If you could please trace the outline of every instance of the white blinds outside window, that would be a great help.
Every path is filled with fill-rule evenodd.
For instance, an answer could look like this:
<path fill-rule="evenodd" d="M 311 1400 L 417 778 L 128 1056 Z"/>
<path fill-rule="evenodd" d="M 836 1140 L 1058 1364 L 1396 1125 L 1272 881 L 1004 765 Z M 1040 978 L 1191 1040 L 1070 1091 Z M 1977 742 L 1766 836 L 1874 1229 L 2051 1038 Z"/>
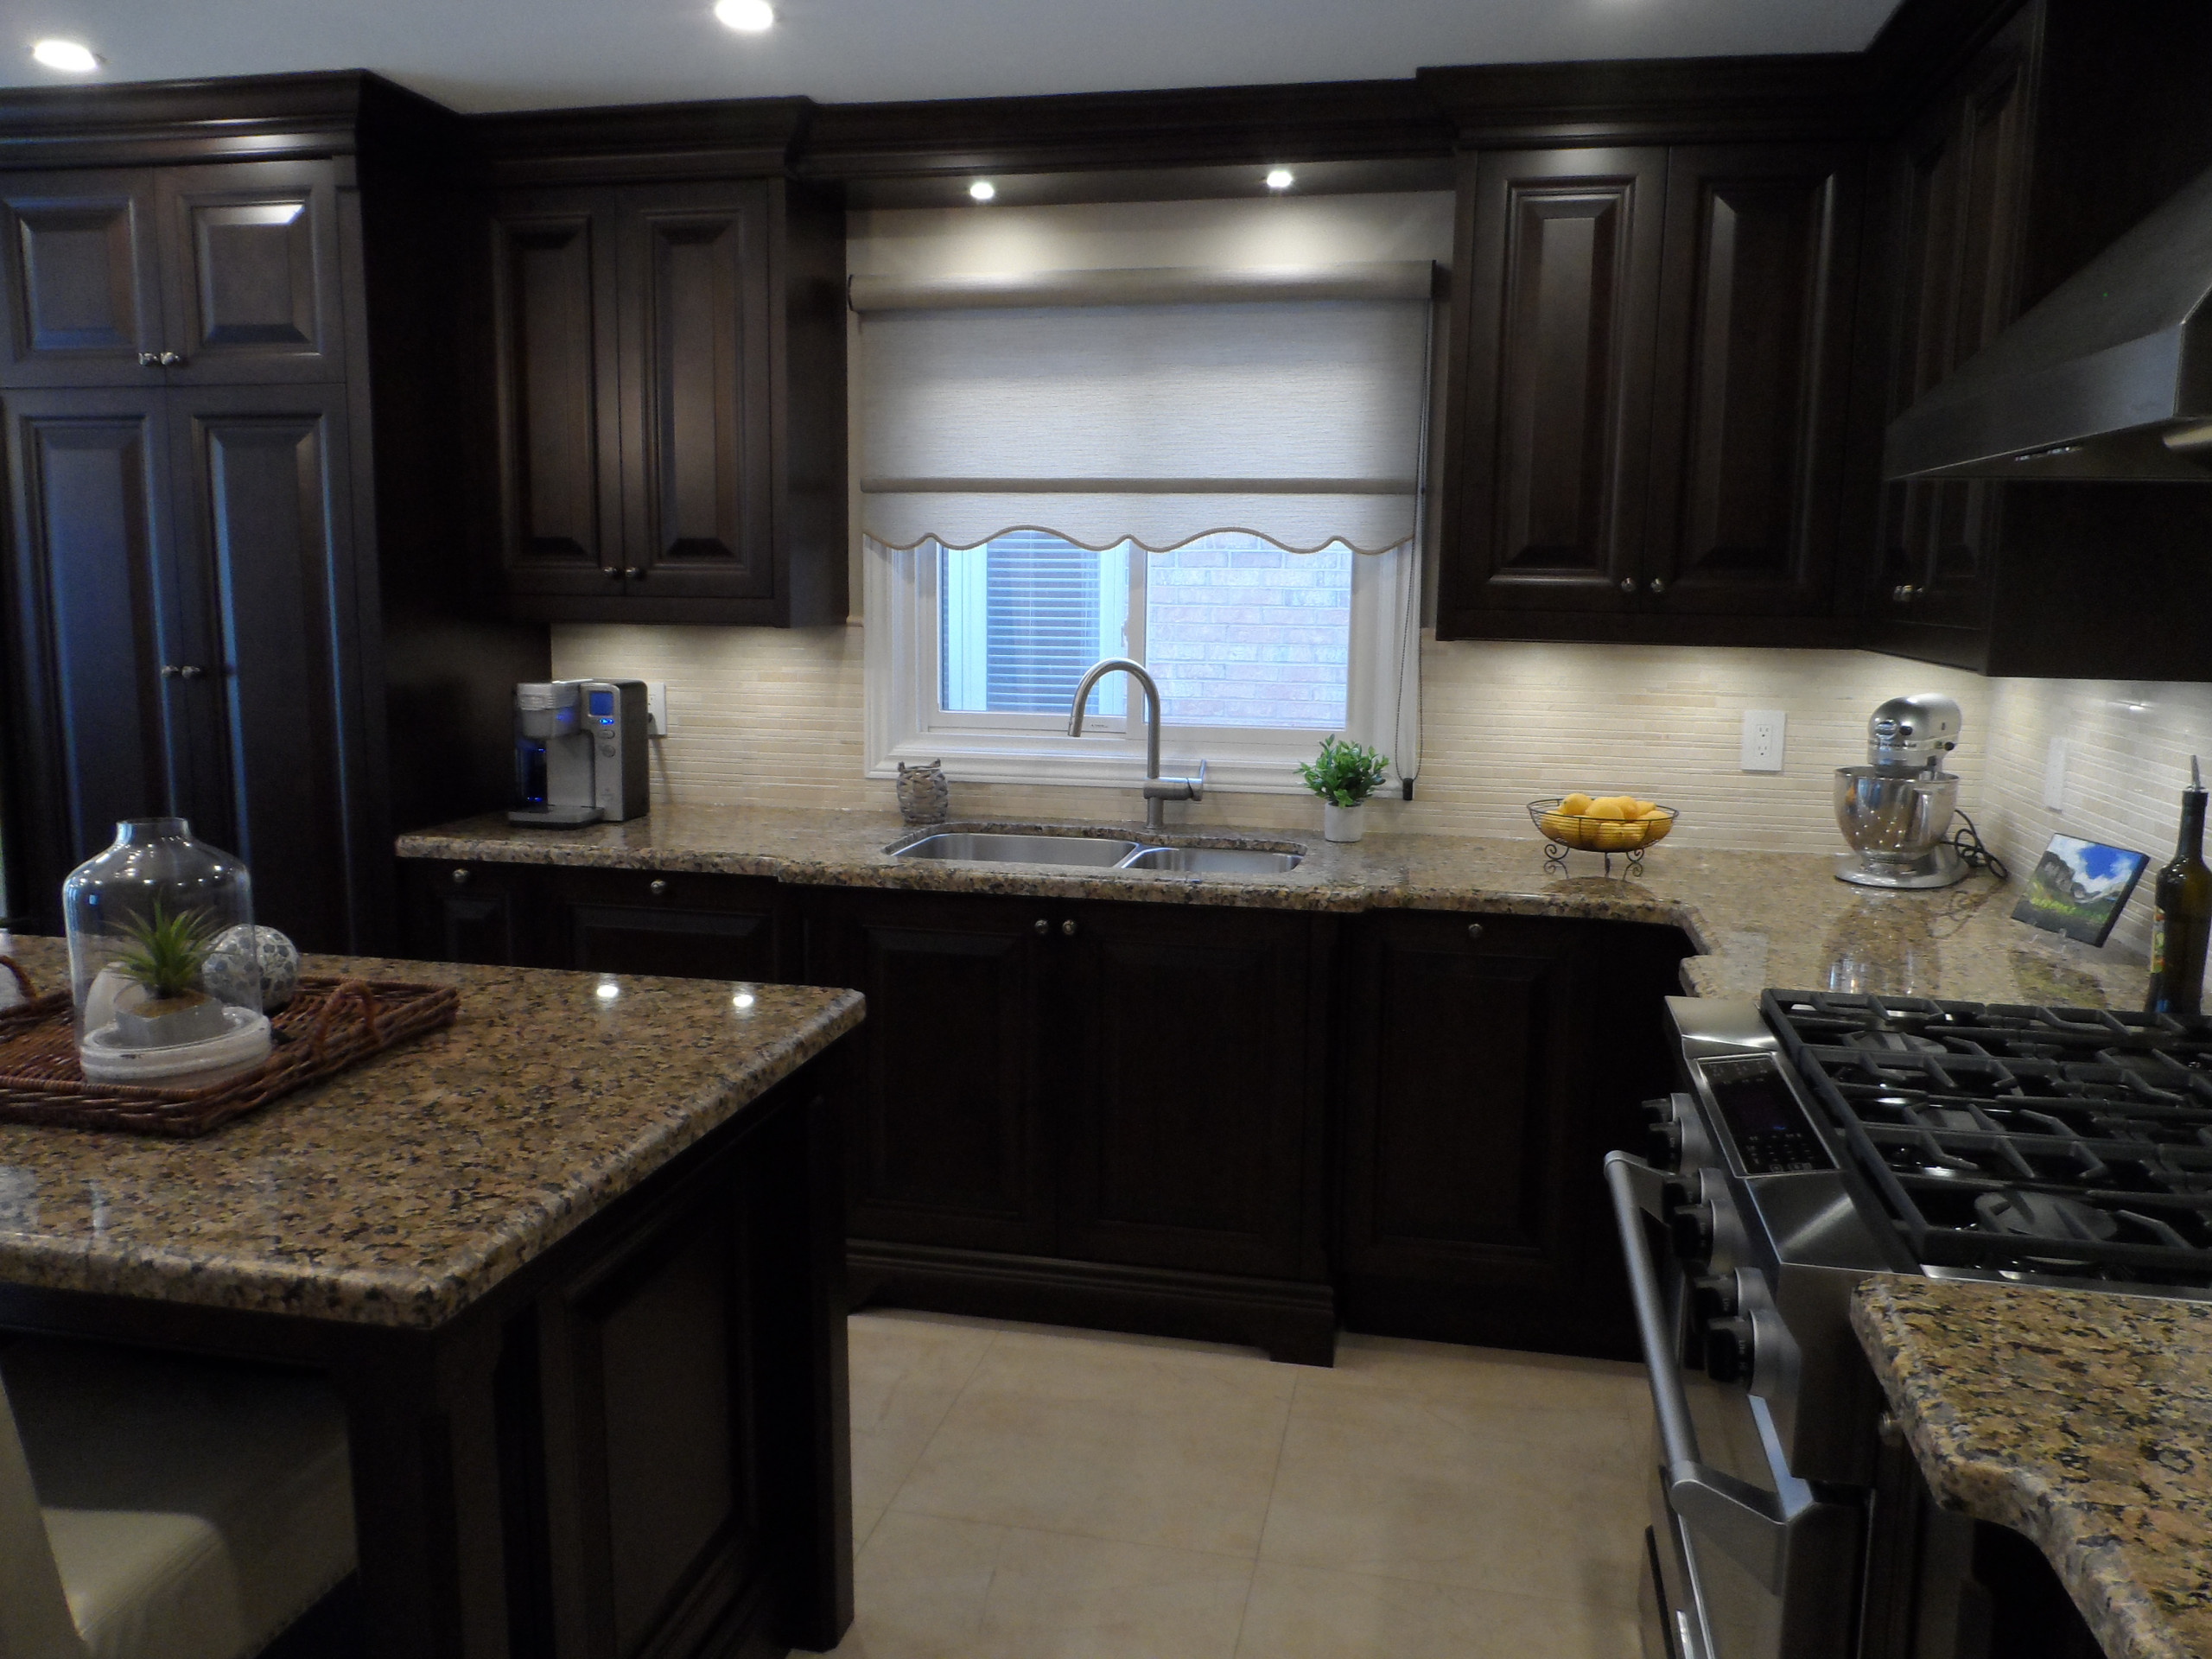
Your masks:
<path fill-rule="evenodd" d="M 1003 285 L 963 296 L 952 285 L 855 284 L 864 356 L 862 530 L 882 546 L 906 550 L 927 540 L 968 548 L 1016 529 L 1045 529 L 1097 550 L 1127 540 L 1160 552 L 1212 531 L 1243 531 L 1302 553 L 1341 539 L 1363 553 L 1381 553 L 1413 539 L 1418 514 L 1431 267 L 1365 266 L 1358 285 L 1319 272 L 1310 284 L 1270 273 L 1268 299 L 1192 300 L 1188 273 L 1100 272 L 1088 289 L 1056 272 L 1028 291 Z M 1150 289 L 1167 302 L 1126 302 Z M 1251 295 L 1249 284 L 1221 286 L 1229 296 Z"/>

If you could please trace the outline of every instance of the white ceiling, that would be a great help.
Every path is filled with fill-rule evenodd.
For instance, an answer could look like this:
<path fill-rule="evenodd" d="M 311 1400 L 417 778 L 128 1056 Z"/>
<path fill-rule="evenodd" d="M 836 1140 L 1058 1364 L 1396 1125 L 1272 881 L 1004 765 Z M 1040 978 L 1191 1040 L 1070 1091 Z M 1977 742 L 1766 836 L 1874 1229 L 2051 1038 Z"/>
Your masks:
<path fill-rule="evenodd" d="M 780 21 L 766 36 L 735 35 L 711 19 L 709 0 L 0 0 L 14 43 L 0 52 L 0 85 L 50 85 L 80 79 L 139 80 L 318 69 L 372 68 L 464 111 L 797 93 L 827 101 L 904 99 L 1405 76 L 1424 65 L 1603 58 L 1857 50 L 1870 41 L 1896 0 L 775 0 Z M 106 60 L 96 77 L 63 76 L 30 60 L 29 42 L 49 34 L 82 40 Z"/>

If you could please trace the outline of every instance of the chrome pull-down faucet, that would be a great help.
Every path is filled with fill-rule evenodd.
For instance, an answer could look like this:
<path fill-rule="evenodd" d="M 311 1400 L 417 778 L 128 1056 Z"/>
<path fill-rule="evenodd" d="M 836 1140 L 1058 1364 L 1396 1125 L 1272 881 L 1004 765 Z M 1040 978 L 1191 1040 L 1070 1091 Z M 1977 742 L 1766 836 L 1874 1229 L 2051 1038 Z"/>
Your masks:
<path fill-rule="evenodd" d="M 1143 791 L 1147 803 L 1147 829 L 1156 831 L 1164 828 L 1164 803 L 1168 800 L 1202 800 L 1207 765 L 1202 758 L 1197 778 L 1162 779 L 1160 775 L 1161 704 L 1157 685 L 1143 665 L 1129 658 L 1103 659 L 1087 670 L 1075 691 L 1068 728 L 1071 738 L 1082 735 L 1085 702 L 1098 681 L 1111 671 L 1122 671 L 1133 677 L 1143 691 L 1146 701 L 1147 737 L 1146 778 Z"/>

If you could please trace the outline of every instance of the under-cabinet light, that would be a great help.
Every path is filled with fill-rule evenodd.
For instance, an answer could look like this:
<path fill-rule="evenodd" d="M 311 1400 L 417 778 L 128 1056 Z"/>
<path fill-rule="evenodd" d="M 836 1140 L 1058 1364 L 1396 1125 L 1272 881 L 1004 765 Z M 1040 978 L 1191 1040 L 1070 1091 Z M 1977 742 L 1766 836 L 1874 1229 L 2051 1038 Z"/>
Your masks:
<path fill-rule="evenodd" d="M 620 994 L 620 988 L 618 982 L 610 979 L 602 981 L 595 988 L 595 996 L 603 1001 L 611 1001 L 618 998 Z"/>
<path fill-rule="evenodd" d="M 741 1010 L 753 1007 L 756 1001 L 754 995 L 749 991 L 740 991 L 734 995 L 732 1001 L 734 1007 Z"/>
<path fill-rule="evenodd" d="M 98 68 L 101 60 L 88 47 L 79 41 L 56 38 L 37 40 L 31 48 L 34 60 L 48 67 L 74 73 L 89 73 Z"/>
<path fill-rule="evenodd" d="M 1269 190 L 1282 191 L 1290 188 L 1294 182 L 1294 175 L 1287 168 L 1277 168 L 1270 171 L 1265 175 L 1264 183 Z"/>
<path fill-rule="evenodd" d="M 718 0 L 713 10 L 718 21 L 734 30 L 749 33 L 759 33 L 769 29 L 775 21 L 775 13 L 768 0 Z"/>
<path fill-rule="evenodd" d="M 972 200 L 980 203 L 993 200 L 996 194 L 995 186 L 988 180 L 978 180 L 969 185 L 969 193 Z"/>

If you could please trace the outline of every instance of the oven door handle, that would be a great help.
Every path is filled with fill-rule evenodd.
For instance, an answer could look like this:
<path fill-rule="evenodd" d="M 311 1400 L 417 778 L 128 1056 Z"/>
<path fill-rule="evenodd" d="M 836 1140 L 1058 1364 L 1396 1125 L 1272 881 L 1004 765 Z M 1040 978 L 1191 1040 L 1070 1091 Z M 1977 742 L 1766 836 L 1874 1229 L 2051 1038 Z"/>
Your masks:
<path fill-rule="evenodd" d="M 1662 1172 L 1624 1152 L 1612 1151 L 1605 1157 L 1605 1172 L 1629 1274 L 1639 1334 L 1659 1428 L 1669 1504 L 1684 1522 L 1710 1539 L 1774 1594 L 1783 1590 L 1790 1535 L 1798 1519 L 1821 1506 L 1808 1501 L 1787 1512 L 1780 1497 L 1702 1462 L 1665 1318 L 1665 1302 L 1641 1218 L 1646 1210 L 1656 1216 L 1666 1178 Z"/>

